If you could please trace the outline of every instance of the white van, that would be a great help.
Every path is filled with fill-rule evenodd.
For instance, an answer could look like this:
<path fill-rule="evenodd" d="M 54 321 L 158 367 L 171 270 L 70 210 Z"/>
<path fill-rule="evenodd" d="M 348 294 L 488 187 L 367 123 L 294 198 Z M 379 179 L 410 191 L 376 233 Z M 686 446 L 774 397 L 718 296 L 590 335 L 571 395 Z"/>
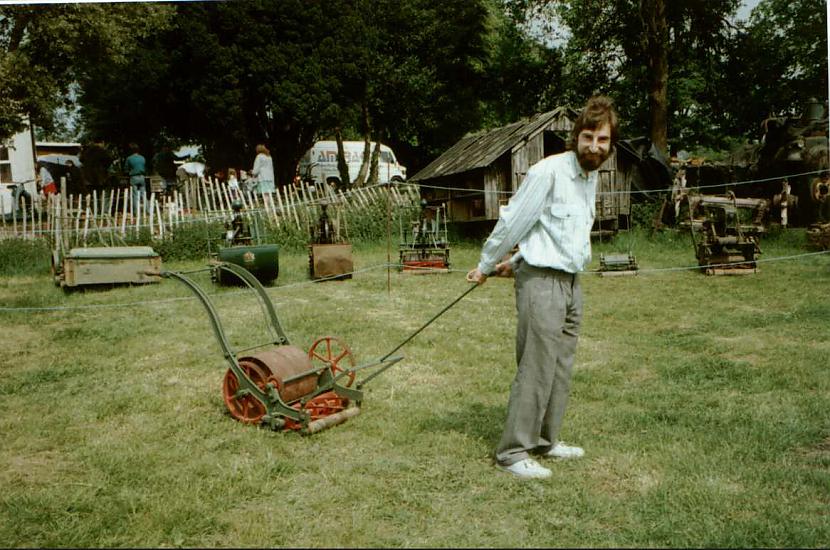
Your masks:
<path fill-rule="evenodd" d="M 316 183 L 329 182 L 337 185 L 341 184 L 337 161 L 337 141 L 318 141 L 301 157 L 298 167 L 300 176 L 304 178 L 309 177 Z M 380 155 L 378 161 L 378 183 L 403 182 L 406 178 L 406 168 L 398 163 L 393 151 L 388 146 L 381 144 Z M 363 159 L 364 141 L 343 141 L 345 160 L 348 166 L 350 182 L 354 182 L 358 175 Z M 376 146 L 376 142 L 371 142 L 372 153 Z M 367 179 L 369 172 L 367 167 Z"/>

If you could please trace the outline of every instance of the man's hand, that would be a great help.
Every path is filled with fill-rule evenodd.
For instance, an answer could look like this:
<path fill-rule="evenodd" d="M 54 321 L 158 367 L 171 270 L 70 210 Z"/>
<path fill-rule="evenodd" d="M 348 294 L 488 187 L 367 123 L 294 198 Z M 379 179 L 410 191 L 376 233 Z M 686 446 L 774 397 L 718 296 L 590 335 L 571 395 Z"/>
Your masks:
<path fill-rule="evenodd" d="M 503 261 L 505 262 L 498 263 L 495 267 L 495 271 L 494 275 L 498 277 L 513 277 L 513 267 L 511 261 Z"/>
<path fill-rule="evenodd" d="M 487 279 L 487 275 L 483 274 L 478 268 L 476 268 L 468 272 L 465 279 L 469 282 L 473 282 L 481 286 Z"/>

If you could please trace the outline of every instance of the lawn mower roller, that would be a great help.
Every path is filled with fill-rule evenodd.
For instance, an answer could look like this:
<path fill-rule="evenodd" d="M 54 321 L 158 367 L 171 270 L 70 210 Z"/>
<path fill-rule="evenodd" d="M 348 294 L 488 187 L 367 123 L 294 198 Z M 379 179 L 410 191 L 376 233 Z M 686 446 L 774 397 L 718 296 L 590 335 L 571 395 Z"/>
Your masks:
<path fill-rule="evenodd" d="M 185 272 L 160 271 L 162 277 L 175 279 L 185 284 L 199 299 L 207 311 L 212 327 L 229 367 L 224 376 L 222 390 L 224 401 L 232 417 L 244 423 L 265 425 L 275 430 L 293 430 L 308 435 L 341 423 L 359 414 L 365 384 L 401 360 L 403 356 L 393 354 L 478 286 L 473 285 L 387 354 L 373 362 L 358 365 L 349 347 L 339 337 L 323 336 L 313 342 L 307 353 L 291 345 L 279 321 L 274 306 L 261 283 L 250 272 L 235 264 L 220 262 L 208 268 Z M 233 350 L 224 332 L 217 312 L 205 291 L 186 275 L 208 270 L 223 270 L 239 278 L 255 295 L 267 321 L 266 326 L 271 338 L 268 342 L 237 351 Z M 355 380 L 359 372 L 372 367 L 379 367 L 373 373 L 361 380 Z"/>

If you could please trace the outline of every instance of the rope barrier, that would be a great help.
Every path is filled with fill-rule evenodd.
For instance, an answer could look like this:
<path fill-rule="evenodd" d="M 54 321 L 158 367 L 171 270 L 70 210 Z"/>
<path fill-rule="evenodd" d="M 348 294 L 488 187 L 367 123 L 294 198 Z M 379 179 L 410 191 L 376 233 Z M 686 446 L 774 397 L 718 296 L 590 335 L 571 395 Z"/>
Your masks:
<path fill-rule="evenodd" d="M 90 309 L 108 309 L 163 304 L 188 300 L 193 300 L 197 298 L 188 296 L 163 299 L 113 304 L 94 304 L 74 306 L 24 307 L 18 308 L 0 307 L 0 312 L 39 312 L 68 311 Z M 402 268 L 405 264 L 397 263 L 382 263 L 339 275 L 313 280 L 305 281 L 267 288 L 267 290 L 278 290 L 300 287 L 343 277 L 380 269 L 395 268 Z M 698 265 L 661 268 L 638 269 L 636 273 L 654 273 L 699 270 L 703 267 L 726 267 L 745 264 L 747 262 L 731 262 L 733 263 L 712 264 L 705 266 Z M 757 263 L 768 263 L 793 260 L 830 254 L 830 250 L 753 260 Z M 441 273 L 465 273 L 469 270 L 449 269 L 437 269 L 429 267 L 423 267 L 405 266 L 410 270 L 421 270 L 427 272 L 435 271 Z M 210 294 L 212 296 L 231 296 L 245 293 L 245 290 Z M 596 270 L 581 271 L 580 274 L 597 274 L 602 272 Z"/>
<path fill-rule="evenodd" d="M 816 170 L 814 171 L 780 175 L 773 177 L 706 185 L 699 185 L 683 189 L 704 189 L 733 186 L 734 187 L 751 184 L 799 177 L 819 174 L 827 170 Z M 613 191 L 598 191 L 596 195 L 610 195 L 641 194 L 671 192 L 677 189 L 676 187 L 643 190 Z M 443 186 L 424 184 L 418 184 L 421 188 L 468 192 L 478 194 L 484 194 L 484 190 Z M 487 191 L 487 192 L 510 195 L 514 194 L 514 191 L 503 190 Z"/>
<path fill-rule="evenodd" d="M 772 177 L 697 186 L 683 188 L 697 190 L 728 187 L 735 187 L 753 184 L 819 174 L 825 170 L 815 170 L 806 172 L 788 174 Z M 465 188 L 424 184 L 412 184 L 404 183 L 404 185 L 416 185 L 421 188 L 466 192 L 471 196 L 487 192 L 505 195 L 513 195 L 514 191 L 502 190 L 488 191 Z M 196 218 L 178 220 L 176 225 L 198 223 L 207 223 L 226 220 L 233 214 L 222 210 L 222 214 L 215 212 Z M 672 192 L 676 191 L 677 187 L 642 190 L 597 191 L 598 196 L 629 195 Z M 325 201 L 330 200 L 330 196 L 290 202 L 291 207 L 307 207 L 318 206 Z M 344 191 L 343 195 L 351 200 L 359 189 L 366 191 L 379 188 L 386 188 L 388 184 L 380 183 Z M 244 210 L 246 213 L 267 216 L 271 215 L 267 208 L 256 207 Z M 113 226 L 95 228 L 95 232 L 102 232 L 119 231 L 119 227 Z M 275 213 L 285 216 L 289 206 L 280 207 L 275 204 L 273 208 Z M 139 223 L 128 226 L 131 230 L 154 227 L 150 224 Z M 53 233 L 53 230 L 40 230 L 29 230 L 27 234 L 44 234 Z"/>
<path fill-rule="evenodd" d="M 198 298 L 191 296 L 171 298 L 124 303 L 112 304 L 93 304 L 74 306 L 27 307 L 19 308 L 0 307 L 0 312 L 22 312 L 26 311 L 30 312 L 45 311 L 65 311 L 89 309 L 107 309 L 162 304 L 180 301 L 195 300 Z M 305 281 L 267 288 L 267 290 L 290 288 L 314 284 L 346 275 L 353 275 L 381 268 L 386 268 L 390 265 L 385 263 L 372 266 L 340 275 L 313 280 Z M 220 296 L 224 297 L 245 294 L 246 290 L 242 289 L 228 292 L 208 294 L 211 296 Z"/>

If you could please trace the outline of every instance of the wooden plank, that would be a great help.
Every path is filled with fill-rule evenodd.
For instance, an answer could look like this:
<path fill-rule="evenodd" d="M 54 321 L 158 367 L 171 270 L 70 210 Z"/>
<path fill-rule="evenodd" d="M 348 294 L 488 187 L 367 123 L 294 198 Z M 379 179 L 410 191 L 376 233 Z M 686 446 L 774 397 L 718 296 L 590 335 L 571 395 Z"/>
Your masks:
<path fill-rule="evenodd" d="M 276 190 L 276 194 L 277 200 L 279 204 L 279 211 L 280 217 L 284 216 L 284 209 L 280 191 L 278 186 L 274 189 Z M 278 228 L 280 225 L 280 220 L 277 218 L 275 218 Z"/>

